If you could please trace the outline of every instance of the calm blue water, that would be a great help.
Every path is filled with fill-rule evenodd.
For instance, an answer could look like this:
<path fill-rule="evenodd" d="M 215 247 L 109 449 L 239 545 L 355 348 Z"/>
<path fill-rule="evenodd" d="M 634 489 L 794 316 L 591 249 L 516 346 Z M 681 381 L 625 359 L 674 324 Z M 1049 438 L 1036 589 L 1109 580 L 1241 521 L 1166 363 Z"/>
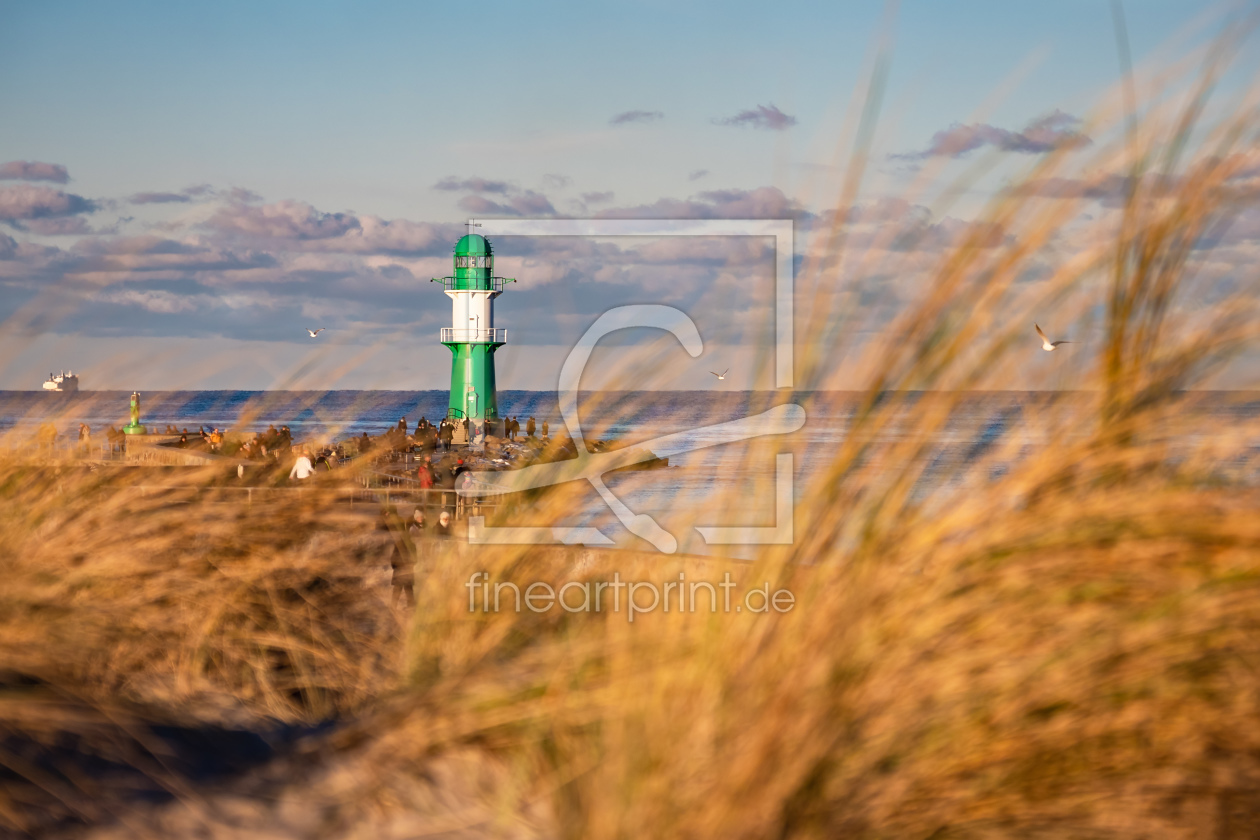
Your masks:
<path fill-rule="evenodd" d="M 681 435 L 680 453 L 671 455 L 669 469 L 608 475 L 607 486 L 635 512 L 649 513 L 679 537 L 682 551 L 706 551 L 692 525 L 770 525 L 773 521 L 774 453 L 792 453 L 797 497 L 825 470 L 851 425 L 860 400 L 853 394 L 701 391 L 584 395 L 580 403 L 583 429 L 588 439 L 614 438 L 640 443 L 665 434 Z M 292 428 L 295 440 L 318 443 L 386 431 L 405 415 L 411 428 L 423 416 L 433 420 L 445 414 L 447 391 L 293 392 L 191 391 L 142 393 L 142 421 L 151 427 L 216 428 L 249 433 L 284 424 Z M 923 454 L 924 486 L 939 488 L 998 476 L 1008 467 L 1000 462 L 988 466 L 979 478 L 958 469 L 958 464 L 979 463 L 996 454 L 1014 459 L 1042 452 L 1058 432 L 1073 435 L 1074 422 L 1088 420 L 1087 395 L 992 391 L 967 396 L 945 424 L 930 435 L 931 445 Z M 43 421 L 72 436 L 80 422 L 88 423 L 96 435 L 127 422 L 130 392 L 92 391 L 67 396 L 37 392 L 0 392 L 0 436 L 12 443 L 29 438 Z M 1169 432 L 1175 458 L 1176 447 L 1233 435 L 1240 438 L 1231 448 L 1233 474 L 1258 483 L 1260 395 L 1213 392 L 1190 396 L 1182 413 L 1185 423 Z M 759 441 L 706 446 L 720 439 L 705 426 L 740 419 L 789 402 L 803 405 L 808 420 L 799 431 Z M 564 431 L 553 392 L 502 391 L 499 395 L 500 414 L 548 420 L 554 433 Z M 634 544 L 589 486 L 588 503 L 577 508 L 570 524 L 595 525 L 622 544 Z M 909 424 L 894 424 L 879 437 L 886 442 L 917 432 Z M 717 493 L 729 494 L 721 506 L 712 504 Z"/>
<path fill-rule="evenodd" d="M 435 391 L 354 391 L 292 392 L 208 391 L 153 392 L 141 394 L 141 422 L 163 430 L 168 423 L 195 432 L 198 426 L 224 428 L 239 432 L 259 432 L 270 424 L 290 426 L 297 441 L 317 441 L 384 432 L 405 416 L 411 428 L 421 416 L 433 420 L 445 415 L 449 392 Z M 714 422 L 736 419 L 777 404 L 812 401 L 811 394 L 779 394 L 763 392 L 620 392 L 603 398 L 584 394 L 581 402 L 582 420 L 591 437 L 622 437 L 630 433 L 675 432 Z M 81 421 L 98 431 L 128 423 L 129 391 L 89 391 L 71 395 L 30 392 L 0 391 L 0 433 L 33 431 L 41 423 L 51 421 L 62 431 L 76 429 Z M 500 414 L 547 420 L 556 428 L 561 423 L 554 392 L 502 391 L 498 394 Z M 827 410 L 827 419 L 844 416 L 846 409 L 841 405 L 839 415 Z"/>

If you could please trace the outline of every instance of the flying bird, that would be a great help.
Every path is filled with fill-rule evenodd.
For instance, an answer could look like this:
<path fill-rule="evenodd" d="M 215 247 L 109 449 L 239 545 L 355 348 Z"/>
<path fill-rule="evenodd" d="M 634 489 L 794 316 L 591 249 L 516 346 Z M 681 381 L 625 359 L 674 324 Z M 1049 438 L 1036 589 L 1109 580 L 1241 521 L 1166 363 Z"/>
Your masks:
<path fill-rule="evenodd" d="M 726 373 L 729 372 L 729 368 L 720 374 L 712 371 L 709 372 L 713 375 L 720 381 L 725 379 Z"/>
<path fill-rule="evenodd" d="M 1051 342 L 1046 335 L 1038 325 L 1034 324 L 1037 334 L 1042 338 L 1042 349 L 1046 351 L 1052 351 L 1060 345 L 1073 342 L 1065 340 L 1060 340 Z"/>
<path fill-rule="evenodd" d="M 327 328 L 321 328 L 314 330 L 307 328 L 307 332 L 309 333 L 310 337 L 314 338 L 321 332 Z"/>

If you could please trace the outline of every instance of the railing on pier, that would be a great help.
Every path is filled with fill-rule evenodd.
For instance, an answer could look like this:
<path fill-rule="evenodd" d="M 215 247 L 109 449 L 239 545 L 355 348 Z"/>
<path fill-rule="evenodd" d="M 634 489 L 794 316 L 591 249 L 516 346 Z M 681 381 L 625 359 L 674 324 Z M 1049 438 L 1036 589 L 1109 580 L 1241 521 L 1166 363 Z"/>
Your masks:
<path fill-rule="evenodd" d="M 193 440 L 187 448 L 170 445 L 176 438 L 166 435 L 148 435 L 126 436 L 111 442 L 106 435 L 94 436 L 84 442 L 68 435 L 59 435 L 53 442 L 19 440 L 15 445 L 12 438 L 0 443 L 0 451 L 10 457 L 30 458 L 40 462 L 72 463 L 98 463 L 103 462 L 134 465 L 139 464 L 170 466 L 205 466 L 209 465 L 254 467 L 274 463 L 279 451 L 263 460 L 247 459 L 238 455 L 225 455 L 217 451 L 212 451 L 199 441 Z M 345 462 L 339 459 L 335 466 Z"/>
<path fill-rule="evenodd" d="M 43 460 L 64 461 L 84 461 L 88 462 L 105 461 L 126 462 L 135 460 L 136 450 L 153 448 L 152 444 L 136 440 L 132 448 L 133 454 L 129 456 L 127 448 L 127 439 L 112 442 L 104 435 L 94 436 L 84 442 L 68 435 L 58 435 L 54 442 L 29 440 L 15 443 L 10 440 L 0 447 L 8 456 L 32 457 Z"/>
<path fill-rule="evenodd" d="M 145 497 L 159 495 L 171 501 L 187 503 L 219 503 L 252 505 L 256 500 L 260 503 L 293 500 L 300 501 L 310 495 L 347 504 L 353 509 L 356 504 L 366 504 L 372 507 L 395 504 L 413 504 L 435 512 L 445 510 L 451 512 L 456 520 L 471 516 L 487 515 L 504 504 L 502 496 L 487 500 L 470 497 L 462 497 L 453 489 L 426 489 L 401 485 L 356 488 L 311 486 L 257 487 L 154 485 L 133 485 L 132 489 Z"/>

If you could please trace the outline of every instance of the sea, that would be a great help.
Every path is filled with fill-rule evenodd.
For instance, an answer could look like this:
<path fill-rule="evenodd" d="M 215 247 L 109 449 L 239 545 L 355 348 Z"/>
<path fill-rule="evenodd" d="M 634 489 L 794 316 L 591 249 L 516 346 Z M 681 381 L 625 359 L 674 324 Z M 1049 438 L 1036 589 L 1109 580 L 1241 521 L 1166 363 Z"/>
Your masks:
<path fill-rule="evenodd" d="M 799 499 L 824 479 L 863 404 L 863 394 L 839 392 L 686 391 L 583 393 L 578 398 L 580 430 L 586 440 L 616 441 L 621 445 L 645 447 L 669 458 L 668 468 L 605 475 L 606 487 L 634 513 L 647 513 L 678 539 L 678 551 L 750 557 L 755 548 L 711 546 L 697 527 L 754 526 L 770 529 L 776 526 L 776 500 L 782 501 L 782 455 L 790 455 L 791 499 Z M 141 421 L 151 429 L 219 429 L 248 436 L 272 425 L 290 427 L 295 441 L 319 444 L 383 433 L 404 417 L 410 429 L 422 418 L 434 421 L 446 413 L 448 391 L 339 391 L 177 391 L 141 393 Z M 1086 433 L 1096 400 L 1086 393 L 1005 391 L 964 394 L 945 419 L 928 433 L 916 492 L 926 495 L 999 478 L 1014 462 Z M 1186 394 L 1167 429 L 1171 459 L 1206 443 L 1223 442 L 1220 467 L 1233 480 L 1260 487 L 1260 392 L 1217 391 Z M 69 440 L 77 436 L 78 423 L 88 424 L 94 437 L 128 422 L 130 391 L 83 391 L 73 394 L 0 390 L 0 446 L 19 447 L 32 439 L 41 424 L 51 423 Z M 499 391 L 499 414 L 549 424 L 552 434 L 577 431 L 566 426 L 553 391 Z M 644 546 L 624 529 L 592 486 L 566 525 L 597 528 L 620 546 Z M 911 406 L 935 394 L 887 395 L 896 402 L 895 419 L 874 439 L 878 446 L 925 435 Z M 779 418 L 779 425 L 767 419 L 766 411 Z"/>

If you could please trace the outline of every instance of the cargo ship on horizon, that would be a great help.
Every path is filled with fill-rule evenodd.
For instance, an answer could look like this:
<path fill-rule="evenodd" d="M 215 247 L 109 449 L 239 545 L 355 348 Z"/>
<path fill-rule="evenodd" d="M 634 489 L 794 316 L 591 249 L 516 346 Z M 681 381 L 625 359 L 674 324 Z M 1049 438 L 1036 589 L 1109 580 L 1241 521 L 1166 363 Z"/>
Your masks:
<path fill-rule="evenodd" d="M 57 393 L 76 393 L 79 389 L 79 378 L 71 372 L 64 371 L 55 375 L 50 373 L 48 380 L 42 386 L 45 391 Z"/>

